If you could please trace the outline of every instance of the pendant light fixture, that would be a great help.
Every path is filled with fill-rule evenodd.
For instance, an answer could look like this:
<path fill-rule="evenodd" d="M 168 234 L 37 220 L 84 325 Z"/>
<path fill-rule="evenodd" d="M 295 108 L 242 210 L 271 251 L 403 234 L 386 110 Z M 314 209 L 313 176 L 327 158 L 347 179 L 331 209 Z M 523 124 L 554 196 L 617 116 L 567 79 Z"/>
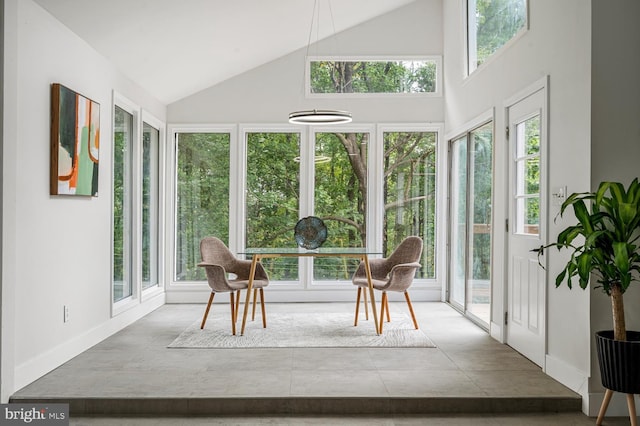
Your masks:
<path fill-rule="evenodd" d="M 312 125 L 318 125 L 341 124 L 352 122 L 352 117 L 351 113 L 347 111 L 328 109 L 313 109 L 290 112 L 289 116 L 289 122 L 293 124 Z M 319 11 L 318 0 L 314 0 L 314 3 L 306 53 L 305 61 L 309 54 L 313 30 L 313 24 L 316 19 L 316 9 L 318 14 L 317 25 L 319 30 L 320 13 Z M 333 34 L 335 37 L 335 27 L 333 21 L 333 15 L 330 0 L 328 0 L 329 9 L 333 27 Z M 316 42 L 319 43 L 319 35 Z M 305 80 L 303 72 L 303 83 Z"/>
<path fill-rule="evenodd" d="M 319 125 L 328 124 L 340 124 L 352 122 L 352 117 L 350 112 L 337 110 L 321 110 L 313 109 L 315 110 L 296 111 L 289 114 L 289 122 L 293 124 Z"/>

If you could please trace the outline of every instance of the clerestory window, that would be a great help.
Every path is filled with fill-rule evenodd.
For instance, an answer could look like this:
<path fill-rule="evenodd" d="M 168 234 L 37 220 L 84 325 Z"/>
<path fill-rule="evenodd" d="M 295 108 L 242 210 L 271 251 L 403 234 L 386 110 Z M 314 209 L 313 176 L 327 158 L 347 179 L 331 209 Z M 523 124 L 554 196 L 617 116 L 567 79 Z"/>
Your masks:
<path fill-rule="evenodd" d="M 490 57 L 502 47 L 527 27 L 527 0 L 467 0 L 467 41 L 468 63 L 468 75 L 472 73 Z"/>
<path fill-rule="evenodd" d="M 330 95 L 336 94 L 358 96 L 381 95 L 440 95 L 441 63 L 440 57 L 372 58 L 351 57 L 347 58 L 323 57 L 309 57 L 307 61 L 307 94 L 311 96 Z"/>

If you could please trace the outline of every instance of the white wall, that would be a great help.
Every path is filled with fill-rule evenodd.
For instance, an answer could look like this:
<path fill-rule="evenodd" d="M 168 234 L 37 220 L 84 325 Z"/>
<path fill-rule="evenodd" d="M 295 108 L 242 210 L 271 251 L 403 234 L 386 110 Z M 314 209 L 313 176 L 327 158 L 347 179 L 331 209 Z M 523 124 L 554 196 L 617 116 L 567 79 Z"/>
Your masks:
<path fill-rule="evenodd" d="M 4 92 L 3 166 L 3 236 L 2 399 L 3 403 L 11 393 L 143 315 L 153 305 L 137 308 L 112 320 L 110 299 L 111 273 L 111 174 L 112 94 L 114 89 L 140 105 L 160 120 L 166 120 L 166 107 L 127 79 L 83 41 L 31 0 L 5 0 L 5 67 Z M 100 103 L 101 141 L 99 175 L 99 194 L 98 198 L 49 196 L 50 84 L 60 83 Z M 70 307 L 70 322 L 63 323 L 63 304 Z"/>
<path fill-rule="evenodd" d="M 538 0 L 530 2 L 530 30 L 467 78 L 464 77 L 464 27 L 462 1 L 444 3 L 445 70 L 447 78 L 445 84 L 445 120 L 447 132 L 454 133 L 465 130 L 460 126 L 491 108 L 495 108 L 495 150 L 494 223 L 503 224 L 507 216 L 507 149 L 505 134 L 504 101 L 548 74 L 550 83 L 549 117 L 549 188 L 567 185 L 569 193 L 590 189 L 590 93 L 591 70 L 590 66 L 591 16 L 591 2 L 582 0 Z M 561 269 L 562 259 L 554 254 L 548 256 L 547 347 L 546 372 L 584 396 L 587 392 L 587 379 L 591 371 L 590 359 L 589 292 L 569 290 L 564 286 L 558 289 L 554 287 L 555 277 Z M 497 329 L 496 335 L 502 335 L 502 320 L 505 309 L 505 228 L 497 225 L 494 232 L 492 329 Z M 549 238 L 553 240 L 563 225 L 563 220 L 553 223 L 558 207 L 552 207 L 549 212 Z"/>
<path fill-rule="evenodd" d="M 169 105 L 168 110 L 168 122 L 173 123 L 286 123 L 290 112 L 303 109 L 323 108 L 346 109 L 352 112 L 355 124 L 381 122 L 443 122 L 443 98 L 378 98 L 335 100 L 317 99 L 304 99 L 303 83 L 306 47 L 284 57 Z M 311 46 L 308 53 L 312 56 L 325 55 L 343 56 L 354 55 L 362 56 L 371 55 L 441 55 L 443 51 L 442 16 L 441 0 L 420 0 L 400 9 L 341 33 Z"/>
<path fill-rule="evenodd" d="M 640 13 L 640 2 L 633 0 L 620 0 L 613 2 L 602 0 L 592 0 L 593 7 L 592 26 L 592 99 L 591 126 L 592 138 L 591 185 L 594 190 L 601 181 L 610 180 L 619 181 L 626 185 L 640 175 L 640 80 L 637 73 L 640 68 L 640 27 L 636 24 Z M 592 290 L 591 307 L 591 332 L 612 328 L 610 299 L 599 290 Z M 640 330 L 640 283 L 634 283 L 624 296 L 627 330 Z M 592 353 L 592 377 L 590 381 L 591 393 L 603 393 L 595 349 Z M 626 402 L 623 396 L 616 394 L 609 412 L 618 404 L 622 415 L 626 414 Z"/>

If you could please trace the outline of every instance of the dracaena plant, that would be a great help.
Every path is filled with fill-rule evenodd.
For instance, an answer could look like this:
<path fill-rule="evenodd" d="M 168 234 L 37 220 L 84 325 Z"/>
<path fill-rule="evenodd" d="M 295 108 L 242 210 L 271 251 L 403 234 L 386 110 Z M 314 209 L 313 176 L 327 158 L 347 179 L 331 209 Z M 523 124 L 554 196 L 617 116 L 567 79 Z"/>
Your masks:
<path fill-rule="evenodd" d="M 596 192 L 576 193 L 570 195 L 561 206 L 560 217 L 571 206 L 578 223 L 568 227 L 558 234 L 557 242 L 535 249 L 540 257 L 546 248 L 556 247 L 560 250 L 566 249 L 570 251 L 571 257 L 556 279 L 556 288 L 566 281 L 570 289 L 576 276 L 581 289 L 586 289 L 591 279 L 596 287 L 611 297 L 614 334 L 614 340 L 626 340 L 626 331 L 624 311 L 623 295 L 632 283 L 638 280 L 640 269 L 640 254 L 638 244 L 640 236 L 640 184 L 636 177 L 627 188 L 618 182 L 602 182 Z"/>

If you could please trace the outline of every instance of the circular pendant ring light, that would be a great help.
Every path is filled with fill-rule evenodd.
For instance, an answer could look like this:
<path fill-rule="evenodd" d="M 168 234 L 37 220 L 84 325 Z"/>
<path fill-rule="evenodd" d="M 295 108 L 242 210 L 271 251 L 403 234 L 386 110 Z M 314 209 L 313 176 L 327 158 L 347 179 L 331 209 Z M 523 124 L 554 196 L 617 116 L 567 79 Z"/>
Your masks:
<path fill-rule="evenodd" d="M 315 110 L 296 111 L 289 114 L 289 122 L 293 124 L 319 125 L 328 124 L 340 124 L 352 122 L 352 114 L 346 111 L 334 110 L 323 110 L 313 109 Z"/>

